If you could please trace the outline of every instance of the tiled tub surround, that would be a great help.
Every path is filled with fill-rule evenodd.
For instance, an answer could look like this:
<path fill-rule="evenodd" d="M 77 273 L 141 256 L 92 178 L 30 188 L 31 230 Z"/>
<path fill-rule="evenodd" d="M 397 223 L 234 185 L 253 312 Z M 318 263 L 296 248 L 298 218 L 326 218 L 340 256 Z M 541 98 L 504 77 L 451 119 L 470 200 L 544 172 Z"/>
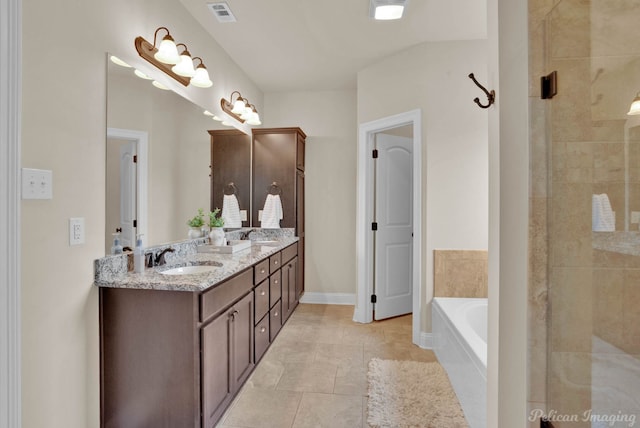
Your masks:
<path fill-rule="evenodd" d="M 135 273 L 130 270 L 129 254 L 107 256 L 95 261 L 95 277 L 94 284 L 100 287 L 162 290 L 179 291 L 202 291 L 230 277 L 248 267 L 274 254 L 298 240 L 293 234 L 293 229 L 252 229 L 248 228 L 226 232 L 227 240 L 239 239 L 242 233 L 254 230 L 249 237 L 254 241 L 272 240 L 279 241 L 279 245 L 252 245 L 250 249 L 244 250 L 231 254 L 222 254 L 198 253 L 196 247 L 207 244 L 207 238 L 201 238 L 156 246 L 145 249 L 145 254 L 151 253 L 155 255 L 168 248 L 173 248 L 174 252 L 165 253 L 166 264 L 152 268 L 146 268 L 144 273 Z M 220 267 L 210 272 L 185 275 L 165 275 L 160 272 L 173 268 L 191 265 L 209 265 Z"/>

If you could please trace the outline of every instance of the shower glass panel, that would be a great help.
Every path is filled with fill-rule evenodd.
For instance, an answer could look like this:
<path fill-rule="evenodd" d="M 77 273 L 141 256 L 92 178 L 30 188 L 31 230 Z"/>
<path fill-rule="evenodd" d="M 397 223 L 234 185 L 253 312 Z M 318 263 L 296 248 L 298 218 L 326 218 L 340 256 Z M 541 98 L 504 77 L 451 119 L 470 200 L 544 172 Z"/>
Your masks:
<path fill-rule="evenodd" d="M 558 93 L 553 99 L 544 101 L 548 165 L 546 211 L 548 238 L 547 256 L 548 296 L 547 308 L 546 413 L 555 428 L 572 427 L 640 427 L 640 117 L 627 114 L 640 86 L 640 1 L 636 0 L 556 0 L 541 19 L 539 35 L 545 72 L 558 71 Z M 549 8 L 548 1 L 530 1 Z"/>

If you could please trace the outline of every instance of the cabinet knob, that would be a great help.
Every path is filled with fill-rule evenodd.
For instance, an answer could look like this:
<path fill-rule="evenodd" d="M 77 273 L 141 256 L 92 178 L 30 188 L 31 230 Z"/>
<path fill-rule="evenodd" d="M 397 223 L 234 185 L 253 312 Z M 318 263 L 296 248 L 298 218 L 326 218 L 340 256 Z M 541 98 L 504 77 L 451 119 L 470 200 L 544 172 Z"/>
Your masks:
<path fill-rule="evenodd" d="M 265 273 L 265 269 L 263 267 L 260 271 L 261 274 Z"/>
<path fill-rule="evenodd" d="M 264 327 L 261 327 L 260 331 L 261 333 L 265 333 L 266 331 L 266 327 L 262 326 Z"/>
<path fill-rule="evenodd" d="M 260 294 L 261 296 L 265 296 L 266 295 L 266 291 L 262 290 Z"/>
<path fill-rule="evenodd" d="M 277 284 L 280 282 L 276 279 L 275 281 L 274 279 L 274 283 Z"/>
<path fill-rule="evenodd" d="M 280 264 L 279 263 L 278 260 L 275 260 L 274 263 L 276 265 Z"/>
<path fill-rule="evenodd" d="M 274 317 L 277 317 L 279 315 L 278 311 L 275 311 L 274 313 Z"/>

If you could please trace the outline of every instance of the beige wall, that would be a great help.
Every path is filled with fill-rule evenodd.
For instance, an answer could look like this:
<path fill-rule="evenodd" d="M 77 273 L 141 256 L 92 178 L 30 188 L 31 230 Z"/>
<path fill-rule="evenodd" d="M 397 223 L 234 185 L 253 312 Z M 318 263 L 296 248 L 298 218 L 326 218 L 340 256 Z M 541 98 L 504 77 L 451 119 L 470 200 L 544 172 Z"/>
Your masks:
<path fill-rule="evenodd" d="M 422 331 L 431 332 L 430 302 L 433 295 L 433 250 L 438 249 L 486 249 L 488 236 L 488 162 L 487 113 L 474 104 L 473 98 L 485 96 L 467 76 L 472 71 L 481 82 L 486 81 L 487 61 L 487 42 L 475 41 L 425 43 L 412 48 L 369 67 L 358 74 L 358 122 L 362 123 L 419 108 L 422 112 L 423 244 L 423 272 Z"/>
<path fill-rule="evenodd" d="M 265 127 L 298 126 L 307 134 L 305 158 L 305 231 L 306 235 L 305 290 L 311 292 L 356 294 L 355 271 L 356 150 L 357 144 L 356 111 L 356 91 L 329 91 L 325 92 L 265 93 Z"/>
<path fill-rule="evenodd" d="M 168 25 L 176 39 L 186 41 L 192 53 L 202 56 L 214 81 L 214 87 L 197 93 L 203 104 L 213 103 L 238 88 L 262 109 L 262 95 L 222 49 L 213 42 L 176 1 L 152 1 L 137 0 L 91 1 L 81 2 L 66 0 L 55 2 L 37 0 L 23 3 L 23 33 L 22 166 L 53 170 L 53 200 L 30 200 L 22 202 L 22 392 L 23 428 L 50 427 L 78 428 L 97 427 L 99 422 L 98 292 L 93 286 L 93 260 L 103 255 L 105 246 L 105 115 L 106 74 L 105 51 L 128 52 L 134 59 L 133 40 L 137 35 L 152 39 L 154 30 L 161 25 Z M 86 222 L 86 244 L 72 247 L 68 246 L 68 221 L 69 217 L 84 217 Z"/>

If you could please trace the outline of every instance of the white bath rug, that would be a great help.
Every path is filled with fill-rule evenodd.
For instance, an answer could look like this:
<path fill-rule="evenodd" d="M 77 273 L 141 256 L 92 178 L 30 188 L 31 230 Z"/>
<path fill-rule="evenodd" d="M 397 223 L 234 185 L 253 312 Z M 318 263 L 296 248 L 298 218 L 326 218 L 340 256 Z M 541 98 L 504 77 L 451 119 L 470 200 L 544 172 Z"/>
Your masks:
<path fill-rule="evenodd" d="M 367 421 L 369 426 L 377 428 L 467 428 L 468 424 L 445 371 L 438 362 L 428 362 L 383 360 L 375 358 L 369 361 L 368 370 L 368 414 Z"/>

